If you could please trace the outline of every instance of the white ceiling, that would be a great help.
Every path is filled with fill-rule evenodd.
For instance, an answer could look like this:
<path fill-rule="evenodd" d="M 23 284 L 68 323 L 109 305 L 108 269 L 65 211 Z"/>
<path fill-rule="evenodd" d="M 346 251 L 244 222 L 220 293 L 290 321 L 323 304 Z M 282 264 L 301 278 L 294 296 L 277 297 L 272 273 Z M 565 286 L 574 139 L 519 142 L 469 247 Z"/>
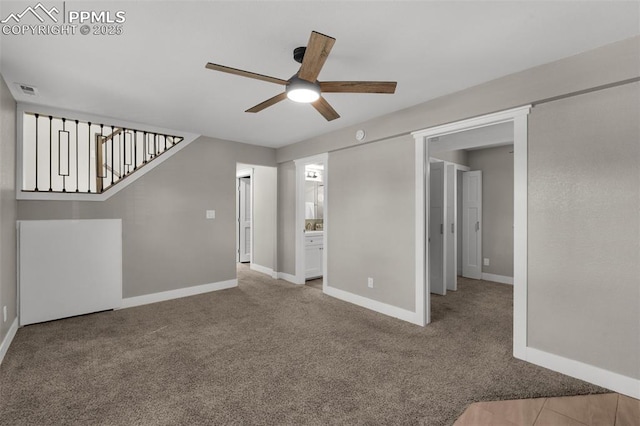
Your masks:
<path fill-rule="evenodd" d="M 13 82 L 35 85 L 40 93 L 37 103 L 259 145 L 279 147 L 389 113 L 499 77 L 640 34 L 640 2 L 555 1 L 471 2 L 446 1 L 258 2 L 73 2 L 66 2 L 67 9 L 126 11 L 122 36 L 75 35 L 71 36 L 1 35 L 0 70 L 18 101 L 35 101 L 17 91 Z M 338 39 L 318 79 L 323 80 L 398 80 L 396 95 L 346 94 L 326 94 L 326 98 L 342 117 L 329 123 L 309 105 L 302 105 L 286 100 L 257 114 L 244 113 L 246 109 L 282 91 L 278 85 L 207 70 L 204 66 L 208 61 L 285 79 L 294 74 L 299 65 L 292 60 L 292 49 L 306 44 L 312 29 Z M 37 2 L 1 2 L 1 19 Z M 44 2 L 45 6 L 57 5 L 62 11 L 62 1 Z"/>

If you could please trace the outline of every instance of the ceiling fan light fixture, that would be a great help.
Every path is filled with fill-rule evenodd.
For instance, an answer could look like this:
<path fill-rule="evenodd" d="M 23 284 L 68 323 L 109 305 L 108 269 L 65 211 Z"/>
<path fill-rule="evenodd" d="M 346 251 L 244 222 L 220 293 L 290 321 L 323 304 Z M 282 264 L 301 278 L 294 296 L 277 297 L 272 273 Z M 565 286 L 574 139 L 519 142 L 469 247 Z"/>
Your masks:
<path fill-rule="evenodd" d="M 319 85 L 293 76 L 286 88 L 286 92 L 287 98 L 295 102 L 304 103 L 310 103 L 320 99 L 320 89 Z"/>

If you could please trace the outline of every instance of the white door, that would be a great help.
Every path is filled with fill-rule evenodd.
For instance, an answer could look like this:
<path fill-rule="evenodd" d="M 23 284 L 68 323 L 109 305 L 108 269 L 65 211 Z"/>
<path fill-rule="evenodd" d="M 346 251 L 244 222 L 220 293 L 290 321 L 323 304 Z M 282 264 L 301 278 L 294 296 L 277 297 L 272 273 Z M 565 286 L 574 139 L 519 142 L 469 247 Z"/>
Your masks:
<path fill-rule="evenodd" d="M 429 254 L 430 288 L 431 293 L 446 295 L 446 286 L 444 280 L 444 220 L 445 208 L 444 204 L 445 200 L 444 195 L 444 162 L 430 163 L 430 189 L 429 240 Z"/>
<path fill-rule="evenodd" d="M 445 178 L 446 198 L 445 245 L 446 250 L 445 255 L 445 271 L 444 275 L 446 283 L 447 290 L 457 291 L 456 238 L 456 193 L 457 183 L 456 185 L 457 175 L 455 165 L 451 164 L 447 164 Z"/>
<path fill-rule="evenodd" d="M 239 226 L 239 262 L 250 262 L 251 244 L 251 190 L 251 181 L 250 177 L 242 177 L 238 179 L 239 203 L 239 216 L 238 220 Z"/>
<path fill-rule="evenodd" d="M 463 172 L 463 251 L 462 255 L 463 263 L 463 276 L 475 279 L 481 279 L 482 275 L 482 171 Z"/>

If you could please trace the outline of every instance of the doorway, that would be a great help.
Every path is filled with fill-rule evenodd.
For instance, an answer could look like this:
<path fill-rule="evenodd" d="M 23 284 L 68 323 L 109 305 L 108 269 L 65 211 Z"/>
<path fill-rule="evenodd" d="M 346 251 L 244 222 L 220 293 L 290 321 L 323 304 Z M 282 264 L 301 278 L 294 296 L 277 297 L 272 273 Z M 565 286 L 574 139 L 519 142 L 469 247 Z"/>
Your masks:
<path fill-rule="evenodd" d="M 514 146 L 514 184 L 513 188 L 514 200 L 513 242 L 514 246 L 513 264 L 514 304 L 513 327 L 514 332 L 513 351 L 515 357 L 524 359 L 526 355 L 527 311 L 526 295 L 527 291 L 527 116 L 531 107 L 527 106 L 414 132 L 416 159 L 416 283 L 416 323 L 426 326 L 430 321 L 430 296 L 431 288 L 429 263 L 430 249 L 428 241 L 430 198 L 431 167 L 428 159 L 439 152 L 462 150 L 479 146 L 478 140 L 460 139 L 441 142 L 441 137 L 474 129 L 480 129 L 498 124 L 507 123 L 511 125 L 512 138 Z"/>
<path fill-rule="evenodd" d="M 237 170 L 236 177 L 236 263 L 252 263 L 253 234 L 252 230 L 253 212 L 253 198 L 252 169 Z"/>
<path fill-rule="evenodd" d="M 253 164 L 237 163 L 235 181 L 236 207 L 236 232 L 235 236 L 236 244 L 236 262 L 250 269 L 273 277 L 277 275 L 275 271 L 277 260 L 277 167 Z"/>
<path fill-rule="evenodd" d="M 327 269 L 328 247 L 327 241 L 328 223 L 328 154 L 324 154 L 316 156 L 295 160 L 296 172 L 296 265 L 295 284 L 304 284 L 308 282 L 311 286 L 325 290 L 328 283 Z"/>
<path fill-rule="evenodd" d="M 457 290 L 458 263 L 461 277 L 471 279 L 465 283 L 481 280 L 512 284 L 513 273 L 513 123 L 501 123 L 479 129 L 465 130 L 439 137 L 438 143 L 451 143 L 463 139 L 473 140 L 474 145 L 452 152 L 436 152 L 433 156 L 443 158 L 454 158 L 464 164 L 457 164 L 435 158 L 430 159 L 430 173 L 429 257 L 431 294 L 446 295 L 448 290 Z M 458 231 L 460 235 L 460 251 L 454 250 Z M 488 202 L 483 205 L 483 193 L 487 189 Z M 483 218 L 486 214 L 490 226 L 484 226 Z M 461 208 L 457 215 L 456 197 Z"/>

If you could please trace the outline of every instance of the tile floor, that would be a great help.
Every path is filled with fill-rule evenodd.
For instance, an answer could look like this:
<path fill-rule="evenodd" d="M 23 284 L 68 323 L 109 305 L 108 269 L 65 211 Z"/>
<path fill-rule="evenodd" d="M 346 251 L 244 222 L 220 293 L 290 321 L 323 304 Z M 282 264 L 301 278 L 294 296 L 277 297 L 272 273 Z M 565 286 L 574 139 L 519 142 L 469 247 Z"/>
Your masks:
<path fill-rule="evenodd" d="M 479 426 L 483 425 L 500 426 L 510 426 L 514 425 L 531 426 L 640 426 L 640 401 L 617 393 L 576 396 L 485 402 L 479 402 L 470 405 L 454 424 L 454 426 Z"/>

